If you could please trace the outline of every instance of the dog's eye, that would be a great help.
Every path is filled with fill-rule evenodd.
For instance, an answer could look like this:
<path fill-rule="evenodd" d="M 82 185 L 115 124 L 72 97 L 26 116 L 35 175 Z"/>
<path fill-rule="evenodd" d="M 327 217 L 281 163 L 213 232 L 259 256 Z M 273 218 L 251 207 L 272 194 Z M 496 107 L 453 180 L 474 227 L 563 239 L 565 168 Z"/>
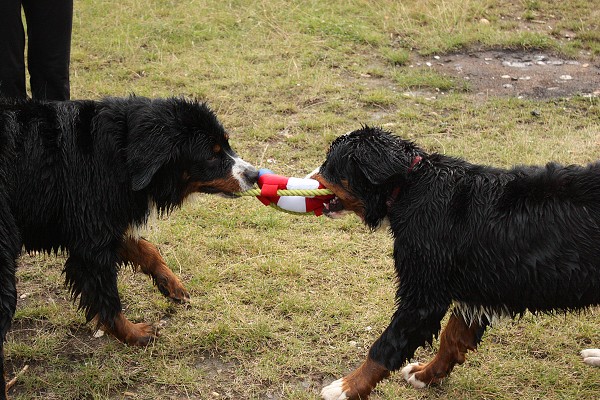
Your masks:
<path fill-rule="evenodd" d="M 222 152 L 222 147 L 221 145 L 217 143 L 218 144 L 214 144 L 212 148 L 212 153 L 208 159 L 208 161 L 212 161 L 213 162 L 217 160 L 220 156 Z"/>

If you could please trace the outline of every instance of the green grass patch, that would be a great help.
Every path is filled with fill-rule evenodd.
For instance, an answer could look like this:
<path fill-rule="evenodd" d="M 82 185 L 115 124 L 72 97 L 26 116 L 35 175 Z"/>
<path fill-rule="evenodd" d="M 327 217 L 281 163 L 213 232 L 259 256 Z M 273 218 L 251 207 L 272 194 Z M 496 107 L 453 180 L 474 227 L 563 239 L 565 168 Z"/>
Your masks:
<path fill-rule="evenodd" d="M 417 90 L 431 89 L 445 92 L 453 90 L 464 91 L 468 91 L 468 82 L 460 82 L 455 78 L 443 75 L 430 69 L 405 69 L 396 71 L 393 76 L 398 86 L 403 89 L 419 89 Z"/>
<path fill-rule="evenodd" d="M 387 49 L 387 48 L 383 50 L 383 55 L 387 62 L 395 66 L 405 66 L 409 63 L 410 59 L 410 52 L 406 50 L 402 49 Z"/>

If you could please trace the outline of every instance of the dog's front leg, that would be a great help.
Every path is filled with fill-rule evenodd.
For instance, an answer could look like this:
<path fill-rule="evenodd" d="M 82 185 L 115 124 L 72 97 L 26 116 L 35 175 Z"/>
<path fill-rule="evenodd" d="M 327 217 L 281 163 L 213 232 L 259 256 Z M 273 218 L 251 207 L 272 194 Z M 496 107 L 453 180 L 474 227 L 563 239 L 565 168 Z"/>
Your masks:
<path fill-rule="evenodd" d="M 130 345 L 138 345 L 142 346 L 147 344 L 158 336 L 158 330 L 156 326 L 145 323 L 133 324 L 124 317 L 117 287 L 117 273 L 118 257 L 113 251 L 107 250 L 105 251 L 96 251 L 93 256 L 83 256 L 72 252 L 65 264 L 64 272 L 66 276 L 66 282 L 71 291 L 73 298 L 79 297 L 79 308 L 84 310 L 88 322 L 93 320 L 121 341 Z"/>
<path fill-rule="evenodd" d="M 438 352 L 432 361 L 426 364 L 414 363 L 408 365 L 402 369 L 402 374 L 405 380 L 416 388 L 422 388 L 428 385 L 439 383 L 442 379 L 449 375 L 455 365 L 464 363 L 467 351 L 471 350 L 475 350 L 486 328 L 489 324 L 486 318 L 481 321 L 474 321 L 469 324 L 465 321 L 463 317 L 454 312 L 451 316 L 446 326 L 440 336 L 440 344 Z"/>
<path fill-rule="evenodd" d="M 156 247 L 148 241 L 140 238 L 127 238 L 123 243 L 120 254 L 122 261 L 130 263 L 137 267 L 138 265 L 142 272 L 152 277 L 154 282 L 161 293 L 166 296 L 178 302 L 188 302 L 190 298 L 189 293 L 178 278 L 168 267 Z"/>
<path fill-rule="evenodd" d="M 389 376 L 391 372 L 387 368 L 375 361 L 369 355 L 367 358 L 356 370 L 342 378 L 335 381 L 322 389 L 321 394 L 322 398 L 326 400 L 337 400 L 350 399 L 354 400 L 363 399 L 367 399 L 371 392 L 379 382 Z"/>
<path fill-rule="evenodd" d="M 149 324 L 143 322 L 139 323 L 131 323 L 121 311 L 115 317 L 112 323 L 102 323 L 104 329 L 122 342 L 132 346 L 146 346 L 153 340 L 159 336 L 158 331 L 158 326 Z"/>
<path fill-rule="evenodd" d="M 351 373 L 323 388 L 320 395 L 326 400 L 363 400 L 368 398 L 371 392 L 380 381 L 389 376 L 391 372 L 400 368 L 404 362 L 412 356 L 417 348 L 431 341 L 440 328 L 440 322 L 448 309 L 447 305 L 432 307 L 408 307 L 401 305 L 394 315 L 390 324 L 376 342 L 372 345 L 367 358 L 360 367 Z"/>
<path fill-rule="evenodd" d="M 18 241 L 19 234 L 14 222 L 12 215 L 7 211 L 11 209 L 0 196 L 0 399 L 6 399 L 8 388 L 5 380 L 4 357 L 4 342 L 7 333 L 11 325 L 16 308 L 17 302 L 17 295 L 15 274 L 16 266 L 16 261 L 22 244 Z"/>

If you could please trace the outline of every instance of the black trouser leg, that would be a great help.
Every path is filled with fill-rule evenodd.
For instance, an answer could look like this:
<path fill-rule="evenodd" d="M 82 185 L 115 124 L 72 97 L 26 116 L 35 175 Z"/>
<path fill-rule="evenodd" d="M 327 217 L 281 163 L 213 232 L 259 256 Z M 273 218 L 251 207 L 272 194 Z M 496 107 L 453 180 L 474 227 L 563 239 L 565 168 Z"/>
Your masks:
<path fill-rule="evenodd" d="M 28 66 L 32 95 L 33 99 L 68 100 L 70 96 L 69 69 L 73 10 L 73 0 L 23 0 L 23 7 L 27 23 L 28 53 Z"/>
<path fill-rule="evenodd" d="M 25 72 L 24 54 L 25 44 L 25 37 L 21 14 L 21 0 L 0 0 L 0 96 L 4 97 L 19 98 L 26 98 Z"/>

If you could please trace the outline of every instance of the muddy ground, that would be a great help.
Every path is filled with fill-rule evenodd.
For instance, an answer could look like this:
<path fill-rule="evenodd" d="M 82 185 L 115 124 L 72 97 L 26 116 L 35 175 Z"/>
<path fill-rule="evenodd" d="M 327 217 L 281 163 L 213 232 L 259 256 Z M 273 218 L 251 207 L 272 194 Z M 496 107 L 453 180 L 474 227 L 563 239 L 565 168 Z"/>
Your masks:
<path fill-rule="evenodd" d="M 498 96 L 508 95 L 518 97 L 536 99 L 545 99 L 578 95 L 590 97 L 600 97 L 600 61 L 592 60 L 587 57 L 577 60 L 571 60 L 541 52 L 499 50 L 446 55 L 422 58 L 412 63 L 411 68 L 431 68 L 445 75 L 449 75 L 468 82 L 468 86 L 473 93 L 481 95 Z"/>

